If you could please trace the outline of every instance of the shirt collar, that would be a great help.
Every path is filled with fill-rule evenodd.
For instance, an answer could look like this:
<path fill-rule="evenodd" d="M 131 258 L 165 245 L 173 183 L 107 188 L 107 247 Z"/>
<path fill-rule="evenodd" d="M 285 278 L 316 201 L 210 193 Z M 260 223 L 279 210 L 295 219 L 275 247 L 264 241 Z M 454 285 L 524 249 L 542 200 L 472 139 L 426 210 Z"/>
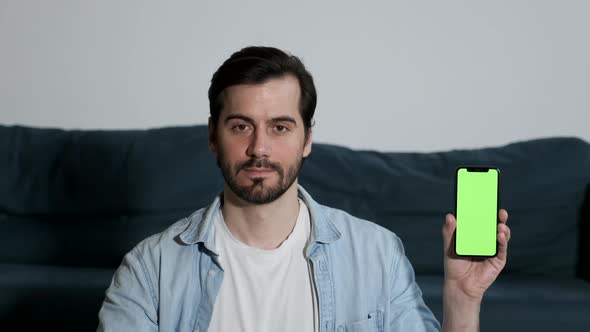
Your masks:
<path fill-rule="evenodd" d="M 202 243 L 205 248 L 214 254 L 218 255 L 214 245 L 213 230 L 214 223 L 220 210 L 222 193 L 220 193 L 209 206 L 194 213 L 189 217 L 190 221 L 188 226 L 179 236 L 180 240 L 187 244 L 195 244 Z M 310 213 L 311 225 L 310 241 L 306 249 L 306 256 L 311 255 L 317 246 L 317 243 L 331 243 L 339 239 L 341 235 L 333 222 L 326 213 L 325 208 L 313 200 L 313 199 L 302 186 L 298 185 L 298 195 L 305 203 Z"/>

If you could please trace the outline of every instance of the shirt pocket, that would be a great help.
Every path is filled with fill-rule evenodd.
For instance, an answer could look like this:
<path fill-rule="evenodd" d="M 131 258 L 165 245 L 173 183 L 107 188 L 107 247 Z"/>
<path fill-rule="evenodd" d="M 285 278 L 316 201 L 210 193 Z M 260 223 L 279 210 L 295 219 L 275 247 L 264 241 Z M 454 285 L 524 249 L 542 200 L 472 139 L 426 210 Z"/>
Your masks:
<path fill-rule="evenodd" d="M 342 325 L 338 327 L 338 332 L 383 332 L 383 316 L 381 311 L 376 311 L 369 314 L 366 319 Z"/>

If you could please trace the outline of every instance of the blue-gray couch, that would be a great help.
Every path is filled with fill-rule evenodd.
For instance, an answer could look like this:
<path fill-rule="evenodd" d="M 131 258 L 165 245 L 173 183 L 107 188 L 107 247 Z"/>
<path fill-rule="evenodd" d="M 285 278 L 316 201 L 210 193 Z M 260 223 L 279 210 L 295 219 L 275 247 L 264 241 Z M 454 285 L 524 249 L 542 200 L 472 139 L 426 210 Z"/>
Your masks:
<path fill-rule="evenodd" d="M 96 329 L 98 311 L 114 271 L 127 251 L 144 238 L 163 229 L 209 202 L 222 189 L 222 178 L 208 149 L 206 126 L 196 126 L 124 131 L 71 131 L 0 125 L 0 329 L 8 331 L 44 330 L 87 331 Z M 343 209 L 389 228 L 402 238 L 427 302 L 438 318 L 442 318 L 442 288 L 443 278 L 441 230 L 445 213 L 454 211 L 454 168 L 460 164 L 492 164 L 501 168 L 500 205 L 510 212 L 509 224 L 512 230 L 508 263 L 503 273 L 486 294 L 481 313 L 481 331 L 588 331 L 590 327 L 590 144 L 577 138 L 548 138 L 514 143 L 500 147 L 430 153 L 385 153 L 353 150 L 333 145 L 315 144 L 302 172 L 300 183 L 321 203 Z"/>

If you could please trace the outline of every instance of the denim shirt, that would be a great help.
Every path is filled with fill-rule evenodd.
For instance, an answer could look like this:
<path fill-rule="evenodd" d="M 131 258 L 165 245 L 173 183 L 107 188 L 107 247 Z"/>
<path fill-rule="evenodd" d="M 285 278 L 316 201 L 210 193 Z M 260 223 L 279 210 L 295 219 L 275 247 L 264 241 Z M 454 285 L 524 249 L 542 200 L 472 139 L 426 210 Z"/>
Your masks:
<path fill-rule="evenodd" d="M 422 293 L 415 281 L 413 268 L 405 255 L 401 240 L 392 232 L 376 224 L 354 217 L 343 211 L 317 204 L 300 185 L 297 193 L 309 208 L 312 226 L 310 237 L 305 253 L 312 269 L 319 307 L 319 332 L 370 331 L 439 331 L 441 326 L 422 299 Z M 190 216 L 177 222 L 164 231 L 145 239 L 127 254 L 114 276 L 99 313 L 99 331 L 207 331 L 218 292 L 223 279 L 223 272 L 213 240 L 213 224 L 221 203 L 219 195 L 210 206 L 197 211 Z"/>

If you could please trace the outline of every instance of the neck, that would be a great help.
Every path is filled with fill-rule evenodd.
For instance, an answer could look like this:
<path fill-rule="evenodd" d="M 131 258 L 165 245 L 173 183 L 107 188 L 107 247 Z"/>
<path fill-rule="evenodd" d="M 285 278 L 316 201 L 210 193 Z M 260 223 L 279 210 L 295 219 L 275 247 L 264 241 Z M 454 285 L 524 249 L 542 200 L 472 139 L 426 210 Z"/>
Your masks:
<path fill-rule="evenodd" d="M 274 201 L 266 204 L 256 204 L 248 203 L 235 195 L 226 184 L 224 188 L 224 203 L 222 211 L 225 222 L 233 236 L 240 241 L 249 246 L 267 250 L 274 249 L 280 246 L 283 241 L 290 235 L 296 223 L 299 211 L 299 204 L 297 194 L 297 181 L 295 181 L 289 189 L 282 195 Z"/>

